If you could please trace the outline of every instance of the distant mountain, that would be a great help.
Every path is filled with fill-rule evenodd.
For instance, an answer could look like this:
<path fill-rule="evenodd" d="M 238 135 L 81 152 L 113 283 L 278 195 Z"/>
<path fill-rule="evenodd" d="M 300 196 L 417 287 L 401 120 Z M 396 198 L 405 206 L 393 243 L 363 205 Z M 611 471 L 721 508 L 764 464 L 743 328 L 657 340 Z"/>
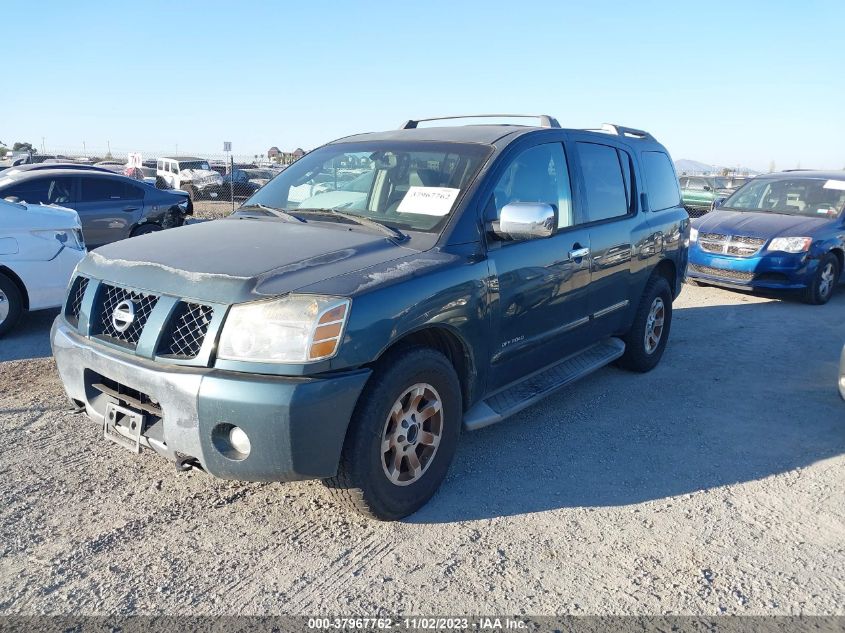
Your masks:
<path fill-rule="evenodd" d="M 742 174 L 757 175 L 762 172 L 756 171 L 746 167 L 726 166 L 720 165 L 708 164 L 693 160 L 687 159 L 680 159 L 675 161 L 675 167 L 678 174 L 686 174 L 690 175 L 695 174 L 718 174 L 725 168 Z"/>

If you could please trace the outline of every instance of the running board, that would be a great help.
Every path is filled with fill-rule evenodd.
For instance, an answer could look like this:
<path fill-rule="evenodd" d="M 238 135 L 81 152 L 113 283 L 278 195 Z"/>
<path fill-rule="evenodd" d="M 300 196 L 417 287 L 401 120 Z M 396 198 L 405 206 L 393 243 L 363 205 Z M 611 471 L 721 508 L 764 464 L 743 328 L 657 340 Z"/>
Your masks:
<path fill-rule="evenodd" d="M 465 414 L 463 422 L 466 430 L 475 430 L 500 421 L 528 407 L 558 390 L 597 370 L 618 358 L 624 353 L 625 345 L 623 341 L 617 338 L 609 338 L 534 374 L 528 376 L 519 382 L 489 396 L 475 405 Z"/>

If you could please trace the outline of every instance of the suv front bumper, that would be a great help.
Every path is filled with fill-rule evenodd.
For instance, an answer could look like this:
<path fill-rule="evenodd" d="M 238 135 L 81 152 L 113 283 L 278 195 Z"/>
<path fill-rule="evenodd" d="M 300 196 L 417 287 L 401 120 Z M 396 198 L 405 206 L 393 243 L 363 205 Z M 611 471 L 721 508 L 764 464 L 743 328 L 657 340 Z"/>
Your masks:
<path fill-rule="evenodd" d="M 88 417 L 102 428 L 108 403 L 133 407 L 95 386 L 104 383 L 121 386 L 115 391 L 143 395 L 160 409 L 161 417 L 153 416 L 139 443 L 175 462 L 195 458 L 204 470 L 217 477 L 249 481 L 287 481 L 330 477 L 335 474 L 351 414 L 371 371 L 365 369 L 319 378 L 279 377 L 163 364 L 105 348 L 80 335 L 60 315 L 53 324 L 51 338 L 54 355 L 65 390 L 76 406 L 83 407 Z M 228 424 L 238 426 L 248 435 L 252 449 L 244 459 L 229 458 L 215 439 Z"/>

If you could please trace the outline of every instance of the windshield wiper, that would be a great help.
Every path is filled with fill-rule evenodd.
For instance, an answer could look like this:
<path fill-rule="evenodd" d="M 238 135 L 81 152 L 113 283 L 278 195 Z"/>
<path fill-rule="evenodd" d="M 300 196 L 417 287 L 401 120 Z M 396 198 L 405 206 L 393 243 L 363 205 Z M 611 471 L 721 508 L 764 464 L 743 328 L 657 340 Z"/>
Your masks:
<path fill-rule="evenodd" d="M 366 217 L 353 214 L 347 214 L 335 208 L 320 208 L 316 209 L 303 209 L 299 210 L 301 213 L 332 214 L 340 217 L 362 226 L 375 229 L 388 236 L 401 241 L 409 240 L 409 236 L 398 229 L 381 223 Z"/>
<path fill-rule="evenodd" d="M 240 207 L 239 210 L 244 210 L 254 208 L 262 210 L 275 216 L 289 221 L 306 222 L 303 218 L 298 217 L 285 211 L 284 209 L 272 207 L 259 203 L 253 203 L 251 204 Z"/>

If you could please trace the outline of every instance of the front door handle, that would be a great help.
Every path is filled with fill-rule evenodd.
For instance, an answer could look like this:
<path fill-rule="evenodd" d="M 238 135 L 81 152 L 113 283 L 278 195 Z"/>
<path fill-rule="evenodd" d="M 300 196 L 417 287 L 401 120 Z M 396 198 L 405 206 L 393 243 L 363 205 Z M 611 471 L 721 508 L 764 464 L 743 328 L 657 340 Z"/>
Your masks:
<path fill-rule="evenodd" d="M 132 212 L 138 210 L 139 207 L 135 206 L 127 206 L 123 208 L 124 213 L 125 212 Z"/>
<path fill-rule="evenodd" d="M 574 260 L 577 259 L 581 259 L 590 255 L 590 248 L 586 247 L 581 247 L 583 248 L 579 248 L 569 251 L 569 258 Z"/>

